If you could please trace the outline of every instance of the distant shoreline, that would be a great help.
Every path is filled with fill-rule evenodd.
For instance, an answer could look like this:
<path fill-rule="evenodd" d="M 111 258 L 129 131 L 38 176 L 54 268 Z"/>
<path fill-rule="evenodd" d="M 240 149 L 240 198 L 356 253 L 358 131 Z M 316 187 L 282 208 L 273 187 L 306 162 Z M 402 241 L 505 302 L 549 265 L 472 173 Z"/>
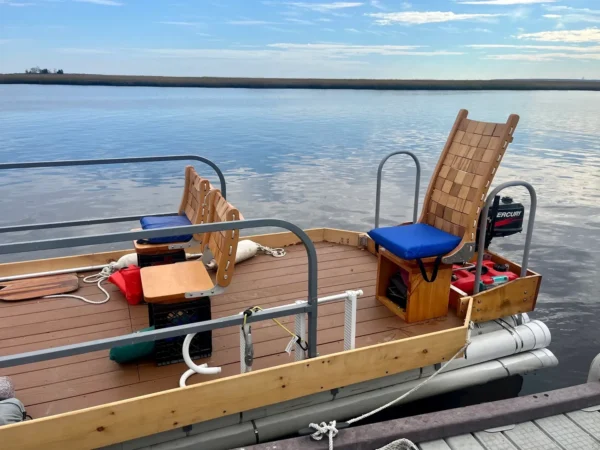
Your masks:
<path fill-rule="evenodd" d="M 600 91 L 600 81 L 569 80 L 410 80 L 348 79 L 303 79 L 281 78 L 240 78 L 218 77 L 172 77 L 150 76 L 99 75 L 83 74 L 0 74 L 0 84 L 32 84 L 57 85 L 155 87 L 222 88 L 281 89 L 342 89 L 375 90 L 563 90 Z"/>

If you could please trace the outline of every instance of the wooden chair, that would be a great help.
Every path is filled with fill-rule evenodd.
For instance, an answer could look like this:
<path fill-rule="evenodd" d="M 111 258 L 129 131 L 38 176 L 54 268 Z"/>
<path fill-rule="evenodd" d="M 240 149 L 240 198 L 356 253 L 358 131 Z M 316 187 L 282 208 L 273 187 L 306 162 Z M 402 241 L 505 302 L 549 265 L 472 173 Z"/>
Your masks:
<path fill-rule="evenodd" d="M 177 216 L 166 216 L 147 218 L 143 218 L 142 221 L 150 222 L 154 228 L 164 228 L 170 226 L 180 226 L 207 223 L 209 216 L 209 209 L 206 200 L 210 191 L 215 190 L 207 179 L 200 177 L 193 166 L 187 166 L 185 172 L 185 184 L 181 202 Z M 134 247 L 138 255 L 160 255 L 191 247 L 193 243 L 191 235 L 153 239 L 149 241 L 134 241 Z M 192 237 L 199 243 L 207 242 L 208 235 L 197 234 Z"/>
<path fill-rule="evenodd" d="M 417 267 L 424 280 L 435 285 L 420 287 L 428 292 L 427 297 L 443 296 L 435 312 L 423 313 L 421 317 L 447 310 L 447 294 L 450 284 L 452 264 L 469 261 L 475 253 L 477 222 L 489 188 L 509 143 L 513 141 L 513 135 L 519 120 L 518 115 L 510 115 L 506 123 L 489 123 L 469 120 L 467 110 L 460 110 L 431 179 L 425 198 L 422 213 L 417 224 L 380 228 L 369 231 L 369 235 L 384 250 L 380 252 L 380 268 L 383 275 L 394 272 L 388 266 L 392 264 L 413 273 Z M 378 296 L 385 297 L 386 280 L 378 280 Z M 381 257 L 387 260 L 384 264 L 386 268 L 381 267 Z M 430 277 L 427 273 L 428 268 L 432 272 Z"/>
<path fill-rule="evenodd" d="M 239 230 L 230 230 L 208 233 L 203 238 L 208 242 L 207 246 L 218 265 L 214 284 L 202 260 L 200 261 L 187 261 L 164 265 L 141 268 L 142 286 L 146 303 L 177 303 L 223 293 L 225 289 L 232 281 L 235 265 L 235 259 L 239 238 Z M 207 202 L 210 214 L 208 222 L 220 222 L 240 220 L 240 212 L 226 201 L 222 196 L 219 190 L 211 190 L 208 195 Z"/>

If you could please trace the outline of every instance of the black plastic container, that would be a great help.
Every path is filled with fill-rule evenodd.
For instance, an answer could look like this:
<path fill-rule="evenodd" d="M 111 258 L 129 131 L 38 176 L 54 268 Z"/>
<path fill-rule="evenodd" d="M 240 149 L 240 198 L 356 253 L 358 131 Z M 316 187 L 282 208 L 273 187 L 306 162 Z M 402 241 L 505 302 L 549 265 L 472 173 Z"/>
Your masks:
<path fill-rule="evenodd" d="M 204 297 L 194 301 L 171 304 L 148 304 L 149 318 L 150 325 L 154 325 L 156 329 L 161 329 L 181 325 L 211 320 L 210 297 Z M 186 335 L 156 341 L 155 350 L 156 365 L 161 366 L 183 362 L 182 346 Z M 190 355 L 192 359 L 210 357 L 212 353 L 212 330 L 196 334 L 190 345 Z"/>

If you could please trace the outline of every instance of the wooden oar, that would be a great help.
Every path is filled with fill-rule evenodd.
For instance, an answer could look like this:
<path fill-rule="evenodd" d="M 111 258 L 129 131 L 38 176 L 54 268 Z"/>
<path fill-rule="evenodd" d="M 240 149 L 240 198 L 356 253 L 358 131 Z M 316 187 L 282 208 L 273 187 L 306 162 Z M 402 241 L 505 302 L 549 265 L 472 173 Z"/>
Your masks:
<path fill-rule="evenodd" d="M 0 283 L 0 300 L 7 301 L 18 301 L 71 292 L 79 289 L 79 282 L 77 276 L 69 274 L 58 275 L 35 278 L 10 281 Z"/>

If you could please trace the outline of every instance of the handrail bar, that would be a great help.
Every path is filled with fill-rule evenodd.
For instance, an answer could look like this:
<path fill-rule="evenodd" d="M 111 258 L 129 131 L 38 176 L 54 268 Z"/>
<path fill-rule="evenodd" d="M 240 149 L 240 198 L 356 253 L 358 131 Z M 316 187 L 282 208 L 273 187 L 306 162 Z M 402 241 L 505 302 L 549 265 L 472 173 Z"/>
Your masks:
<path fill-rule="evenodd" d="M 298 237 L 306 249 L 308 258 L 308 304 L 297 304 L 287 308 L 272 310 L 265 314 L 252 314 L 261 320 L 306 312 L 308 317 L 308 357 L 317 357 L 316 345 L 317 341 L 318 275 L 316 250 L 312 241 L 305 231 L 293 224 L 284 220 L 267 218 L 213 223 L 158 229 L 121 232 L 96 235 L 60 238 L 16 243 L 0 244 L 0 255 L 6 254 L 82 246 L 170 236 L 265 227 L 276 227 L 286 229 Z M 170 328 L 166 330 L 158 330 L 64 346 L 21 354 L 0 357 L 0 367 L 5 367 L 63 357 L 105 349 L 118 345 L 149 341 L 212 329 L 241 324 L 240 317 L 234 316 L 199 323 Z"/>
<path fill-rule="evenodd" d="M 476 269 L 474 289 L 474 294 L 478 294 L 481 277 L 483 259 L 484 253 L 486 229 L 489 210 L 497 194 L 501 191 L 509 187 L 523 186 L 529 191 L 531 201 L 529 211 L 530 209 L 523 256 L 520 277 L 525 277 L 527 274 L 529 255 L 537 206 L 537 195 L 535 190 L 531 184 L 523 181 L 510 181 L 502 184 L 495 188 L 487 197 L 480 220 L 479 229 L 478 255 Z"/>
<path fill-rule="evenodd" d="M 414 160 L 416 168 L 415 194 L 414 196 L 413 223 L 417 223 L 420 181 L 421 171 L 420 162 L 415 154 L 409 151 L 396 151 L 389 154 L 382 159 L 379 165 L 377 175 L 376 199 L 375 220 L 375 228 L 379 227 L 380 206 L 381 194 L 382 173 L 383 167 L 389 158 L 395 155 L 405 154 L 409 156 Z"/>
<path fill-rule="evenodd" d="M 145 217 L 155 217 L 177 215 L 177 212 L 164 212 L 160 213 L 139 215 L 102 218 L 87 219 L 71 221 L 57 222 L 51 222 L 39 224 L 31 224 L 0 227 L 0 233 L 18 232 L 34 230 L 51 229 L 102 224 L 135 221 Z"/>
<path fill-rule="evenodd" d="M 86 166 L 93 165 L 128 164 L 134 163 L 191 160 L 200 161 L 210 166 L 216 173 L 219 179 L 222 197 L 227 198 L 226 182 L 224 175 L 220 168 L 212 161 L 206 158 L 195 155 L 167 155 L 161 156 L 134 157 L 74 160 L 43 161 L 27 162 L 0 163 L 0 170 L 21 169 L 52 167 Z M 15 232 L 54 228 L 59 228 L 131 221 L 138 220 L 143 217 L 171 215 L 178 213 L 164 213 L 117 217 L 59 222 L 54 222 L 38 224 L 30 224 L 0 227 L 0 233 Z"/>

